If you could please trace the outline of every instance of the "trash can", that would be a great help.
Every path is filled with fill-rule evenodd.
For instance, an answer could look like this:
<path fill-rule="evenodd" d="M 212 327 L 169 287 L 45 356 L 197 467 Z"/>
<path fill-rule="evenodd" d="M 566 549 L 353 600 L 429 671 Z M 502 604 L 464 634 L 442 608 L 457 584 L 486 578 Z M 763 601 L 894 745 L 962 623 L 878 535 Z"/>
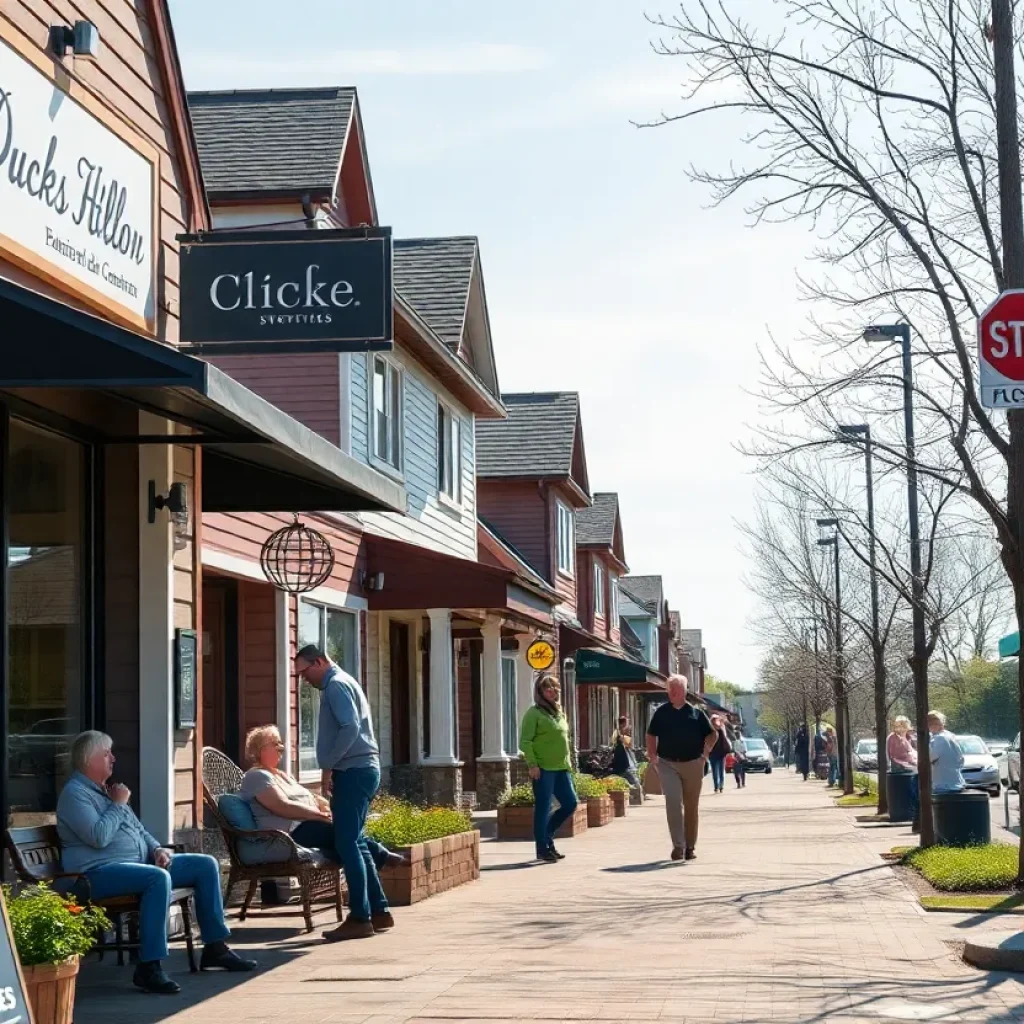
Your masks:
<path fill-rule="evenodd" d="M 918 784 L 918 778 L 916 773 L 908 772 L 889 772 L 886 776 L 886 789 L 890 822 L 902 822 L 913 821 L 913 804 L 912 795 Z"/>
<path fill-rule="evenodd" d="M 991 824 L 988 794 L 980 791 L 963 790 L 954 792 L 934 794 L 932 798 L 935 840 L 938 845 L 963 846 L 991 843 Z"/>

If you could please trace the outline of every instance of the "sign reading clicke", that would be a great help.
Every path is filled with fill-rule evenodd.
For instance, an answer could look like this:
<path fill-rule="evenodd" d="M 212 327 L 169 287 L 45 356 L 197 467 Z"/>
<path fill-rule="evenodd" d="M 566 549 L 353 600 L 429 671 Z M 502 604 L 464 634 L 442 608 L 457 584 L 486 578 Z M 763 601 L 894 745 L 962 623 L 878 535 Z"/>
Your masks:
<path fill-rule="evenodd" d="M 316 351 L 357 351 L 391 349 L 393 336 L 392 242 L 389 228 L 229 231 L 181 237 L 181 348 L 204 355 Z"/>
<path fill-rule="evenodd" d="M 82 104 L 59 88 L 41 69 L 0 37 L 0 254 L 143 330 L 152 326 L 155 312 L 154 257 L 155 160 L 130 144 Z"/>

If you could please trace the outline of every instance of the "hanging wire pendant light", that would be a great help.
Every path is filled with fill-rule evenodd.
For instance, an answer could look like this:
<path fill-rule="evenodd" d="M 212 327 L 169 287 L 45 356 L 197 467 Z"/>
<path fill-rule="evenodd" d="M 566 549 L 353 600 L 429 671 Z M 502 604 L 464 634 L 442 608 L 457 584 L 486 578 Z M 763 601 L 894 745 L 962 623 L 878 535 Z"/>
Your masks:
<path fill-rule="evenodd" d="M 335 562 L 334 552 L 328 540 L 320 533 L 300 523 L 296 514 L 293 523 L 276 531 L 267 538 L 262 547 L 260 558 L 261 568 L 266 578 L 277 588 L 291 594 L 299 594 L 308 592 L 323 584 L 331 575 Z"/>

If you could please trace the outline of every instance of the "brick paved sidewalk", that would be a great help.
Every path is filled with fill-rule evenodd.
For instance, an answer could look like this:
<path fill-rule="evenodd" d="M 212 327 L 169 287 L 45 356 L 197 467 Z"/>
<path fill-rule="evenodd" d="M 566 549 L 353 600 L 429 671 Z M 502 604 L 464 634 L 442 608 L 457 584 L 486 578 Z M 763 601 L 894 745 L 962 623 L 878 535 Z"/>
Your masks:
<path fill-rule="evenodd" d="M 980 920 L 926 915 L 877 854 L 900 841 L 900 831 L 856 828 L 853 813 L 836 809 L 821 787 L 778 770 L 771 776 L 752 776 L 744 791 L 705 792 L 697 861 L 667 863 L 669 845 L 660 798 L 632 811 L 627 819 L 561 844 L 569 859 L 558 865 L 530 866 L 531 844 L 483 843 L 481 881 L 396 913 L 398 928 L 371 940 L 329 947 L 297 935 L 294 920 L 257 919 L 237 930 L 238 945 L 250 945 L 268 968 L 243 981 L 216 975 L 189 976 L 180 953 L 171 965 L 185 989 L 179 998 L 146 997 L 131 990 L 129 969 L 88 967 L 76 1014 L 76 1024 L 140 1024 L 169 1019 L 178 1024 L 259 1024 L 263 1021 L 335 1024 L 446 1021 L 727 1021 L 733 1022 L 1024 1021 L 1024 984 L 1009 976 L 979 973 L 956 960 L 945 941 Z"/>

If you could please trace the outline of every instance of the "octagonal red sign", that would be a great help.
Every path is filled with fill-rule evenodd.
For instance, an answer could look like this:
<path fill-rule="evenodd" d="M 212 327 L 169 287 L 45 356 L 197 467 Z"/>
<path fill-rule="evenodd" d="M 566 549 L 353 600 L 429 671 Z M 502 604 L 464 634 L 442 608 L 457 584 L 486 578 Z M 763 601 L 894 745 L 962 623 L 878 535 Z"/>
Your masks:
<path fill-rule="evenodd" d="M 1024 406 L 1024 388 L 1013 386 L 1017 382 L 1024 382 L 1024 289 L 1004 291 L 981 315 L 978 322 L 979 360 L 979 385 L 983 404 L 990 407 L 1007 408 Z"/>

